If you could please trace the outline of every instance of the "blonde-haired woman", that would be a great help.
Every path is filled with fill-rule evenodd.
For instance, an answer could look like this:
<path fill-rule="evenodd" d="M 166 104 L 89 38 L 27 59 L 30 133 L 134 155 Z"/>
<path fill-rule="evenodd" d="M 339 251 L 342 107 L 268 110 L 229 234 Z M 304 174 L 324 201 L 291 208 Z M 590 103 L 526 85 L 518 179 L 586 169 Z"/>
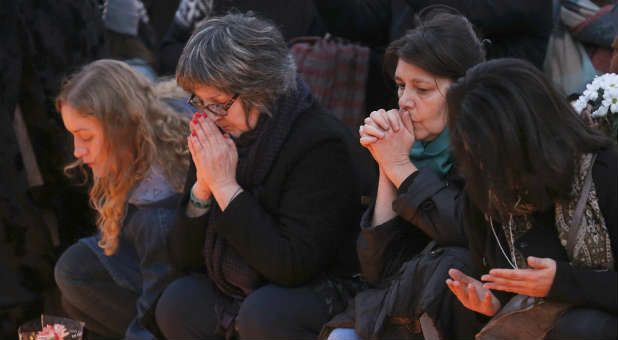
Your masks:
<path fill-rule="evenodd" d="M 82 239 L 68 249 L 56 264 L 55 277 L 62 294 L 62 305 L 71 317 L 85 321 L 88 329 L 105 336 L 151 337 L 156 331 L 151 318 L 154 302 L 164 288 L 175 276 L 167 257 L 166 237 L 174 218 L 175 205 L 183 186 L 189 163 L 186 136 L 189 132 L 188 122 L 182 119 L 155 95 L 149 81 L 125 63 L 111 60 L 100 60 L 87 65 L 65 82 L 56 101 L 57 110 L 61 113 L 65 127 L 73 136 L 75 162 L 67 166 L 67 170 L 86 166 L 92 170 L 93 184 L 89 192 L 91 205 L 97 212 L 98 235 Z"/>

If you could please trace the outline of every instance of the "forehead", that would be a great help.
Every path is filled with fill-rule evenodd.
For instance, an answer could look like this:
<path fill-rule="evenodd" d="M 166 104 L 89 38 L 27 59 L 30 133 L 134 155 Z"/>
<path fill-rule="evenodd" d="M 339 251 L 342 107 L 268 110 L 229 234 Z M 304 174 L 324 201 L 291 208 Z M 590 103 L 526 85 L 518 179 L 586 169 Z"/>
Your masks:
<path fill-rule="evenodd" d="M 395 72 L 395 77 L 406 81 L 410 81 L 414 80 L 432 82 L 437 78 L 434 75 L 415 65 L 407 62 L 399 58 Z"/>
<path fill-rule="evenodd" d="M 198 86 L 194 88 L 192 92 L 198 97 L 201 99 L 209 99 L 225 97 L 227 96 L 227 94 L 211 86 L 207 86 L 201 85 L 203 86 Z"/>
<path fill-rule="evenodd" d="M 90 116 L 86 116 L 81 114 L 80 112 L 70 105 L 65 103 L 61 108 L 61 113 L 64 124 L 67 130 L 72 132 L 87 131 L 97 131 L 101 129 L 101 126 L 97 118 Z"/>

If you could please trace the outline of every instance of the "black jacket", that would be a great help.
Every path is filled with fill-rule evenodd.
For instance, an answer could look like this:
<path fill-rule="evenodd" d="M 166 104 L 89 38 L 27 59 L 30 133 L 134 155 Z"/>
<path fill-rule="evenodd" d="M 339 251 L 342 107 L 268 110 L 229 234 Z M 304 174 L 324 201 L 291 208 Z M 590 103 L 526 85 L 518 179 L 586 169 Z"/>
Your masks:
<path fill-rule="evenodd" d="M 411 323 L 425 313 L 432 319 L 441 338 L 472 338 L 481 326 L 474 313 L 465 309 L 444 283 L 451 267 L 464 271 L 469 269 L 468 250 L 464 248 L 467 244 L 463 231 L 461 206 L 464 182 L 454 166 L 443 180 L 432 169 L 423 168 L 409 176 L 402 184 L 393 203 L 393 209 L 398 215 L 384 224 L 371 228 L 372 206 L 361 219 L 361 232 L 358 239 L 357 247 L 363 276 L 372 287 L 359 293 L 356 297 L 353 306 L 327 324 L 325 328 L 352 327 L 363 337 L 408 338 L 415 335 L 410 327 L 397 326 L 388 318 L 397 318 Z M 439 247 L 434 244 L 428 245 L 434 239 Z"/>
<path fill-rule="evenodd" d="M 398 190 L 398 196 L 393 203 L 393 210 L 399 215 L 383 224 L 372 228 L 370 226 L 373 213 L 373 206 L 366 212 L 361 221 L 361 232 L 358 239 L 357 246 L 362 273 L 369 283 L 379 285 L 381 281 L 397 272 L 402 264 L 421 251 L 433 238 L 441 246 L 466 246 L 462 223 L 463 215 L 460 210 L 464 183 L 462 178 L 458 174 L 454 166 L 443 180 L 434 171 L 428 168 L 422 168 L 408 177 L 402 184 Z"/>
<path fill-rule="evenodd" d="M 296 286 L 306 283 L 324 273 L 329 273 L 333 276 L 350 276 L 358 272 L 354 243 L 357 235 L 360 205 L 359 181 L 355 171 L 351 149 L 358 148 L 358 142 L 352 138 L 348 130 L 333 117 L 325 113 L 314 103 L 294 124 L 286 141 L 259 191 L 255 193 L 244 191 L 233 200 L 213 225 L 220 237 L 224 237 L 230 246 L 234 247 L 240 256 L 269 282 L 284 286 Z M 188 199 L 188 193 L 195 180 L 195 168 L 190 171 L 185 196 L 170 237 L 170 248 L 172 260 L 180 270 L 198 270 L 204 267 L 203 250 L 207 217 L 189 218 L 184 212 Z"/>
<path fill-rule="evenodd" d="M 601 309 L 616 315 L 618 307 L 617 298 L 618 273 L 616 271 L 617 247 L 616 240 L 618 194 L 618 158 L 614 149 L 606 149 L 599 153 L 592 170 L 593 181 L 597 192 L 600 209 L 604 217 L 610 238 L 614 261 L 614 271 L 604 272 L 587 269 L 576 269 L 570 265 L 565 249 L 560 243 L 555 225 L 555 216 L 553 208 L 543 212 L 532 214 L 532 228 L 515 241 L 515 245 L 524 257 L 530 256 L 552 258 L 557 261 L 557 269 L 554 281 L 547 298 L 551 300 L 567 302 L 575 305 Z M 498 247 L 489 225 L 478 210 L 466 199 L 466 218 L 465 227 L 476 273 L 467 273 L 478 278 L 493 268 L 510 268 Z M 502 245 L 507 245 L 500 223 L 493 223 Z M 513 294 L 494 292 L 504 305 Z"/>

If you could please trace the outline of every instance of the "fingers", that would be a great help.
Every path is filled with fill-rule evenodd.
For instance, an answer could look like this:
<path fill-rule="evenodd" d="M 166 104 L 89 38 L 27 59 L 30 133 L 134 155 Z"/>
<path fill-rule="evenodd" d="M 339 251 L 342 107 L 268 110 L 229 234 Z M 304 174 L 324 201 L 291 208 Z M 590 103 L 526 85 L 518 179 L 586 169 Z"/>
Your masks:
<path fill-rule="evenodd" d="M 390 129 L 390 125 L 386 117 L 386 111 L 382 109 L 379 110 L 371 112 L 370 117 L 375 124 L 380 128 L 384 130 L 388 130 Z"/>
<path fill-rule="evenodd" d="M 486 283 L 482 285 L 484 288 L 492 290 L 496 290 L 514 293 L 520 293 L 525 294 L 526 290 L 522 287 L 518 287 L 507 285 L 498 284 L 492 283 Z"/>
<path fill-rule="evenodd" d="M 481 303 L 481 309 L 492 314 L 496 313 L 496 308 L 494 307 L 493 300 L 494 296 L 493 295 L 490 291 L 487 291 L 484 295 L 483 299 Z"/>
<path fill-rule="evenodd" d="M 394 132 L 398 132 L 400 130 L 402 123 L 401 123 L 399 115 L 398 110 L 394 109 L 386 112 L 387 119 Z"/>
<path fill-rule="evenodd" d="M 488 281 L 484 284 L 497 284 L 505 286 L 516 287 L 522 287 L 526 282 L 530 282 L 530 280 L 516 280 L 504 278 L 499 277 L 490 275 L 484 275 L 481 279 L 484 281 Z"/>
<path fill-rule="evenodd" d="M 468 305 L 468 294 L 466 290 L 462 284 L 460 282 L 449 279 L 446 280 L 447 285 L 449 288 L 462 303 L 466 306 Z"/>
<path fill-rule="evenodd" d="M 478 280 L 476 280 L 464 274 L 460 271 L 457 269 L 450 269 L 448 272 L 452 279 L 456 281 L 460 281 L 465 284 L 473 283 L 473 282 Z"/>
<path fill-rule="evenodd" d="M 370 117 L 368 117 L 364 119 L 364 125 L 370 125 L 375 127 L 379 127 L 378 126 Z"/>
<path fill-rule="evenodd" d="M 407 110 L 399 110 L 399 115 L 402 121 L 402 123 L 405 129 L 414 136 L 414 131 L 413 124 L 410 112 Z"/>
<path fill-rule="evenodd" d="M 374 137 L 369 136 L 365 136 L 360 138 L 360 144 L 366 147 L 378 141 L 378 139 Z"/>
<path fill-rule="evenodd" d="M 386 135 L 384 131 L 380 129 L 370 125 L 364 125 L 359 128 L 360 135 L 363 136 L 369 136 L 377 138 L 377 139 L 381 139 L 385 137 L 385 135 Z"/>
<path fill-rule="evenodd" d="M 500 278 L 512 280 L 526 280 L 531 278 L 534 274 L 535 269 L 519 269 L 515 270 L 511 269 L 491 269 L 488 275 L 482 275 L 481 280 L 485 281 L 494 281 L 488 278 Z M 485 278 L 485 277 L 489 279 L 487 280 Z"/>
<path fill-rule="evenodd" d="M 213 121 L 204 117 L 198 117 L 193 120 L 194 129 L 197 136 L 203 144 L 207 147 L 213 147 L 219 144 L 224 144 L 223 136 L 219 130 L 216 126 Z"/>
<path fill-rule="evenodd" d="M 471 283 L 467 285 L 467 287 L 469 303 L 475 305 L 480 305 L 480 301 L 476 290 L 474 286 Z"/>
<path fill-rule="evenodd" d="M 555 260 L 554 260 L 550 258 L 539 258 L 531 256 L 530 255 L 527 259 L 528 264 L 531 268 L 540 269 L 551 268 L 549 267 L 555 266 Z"/>

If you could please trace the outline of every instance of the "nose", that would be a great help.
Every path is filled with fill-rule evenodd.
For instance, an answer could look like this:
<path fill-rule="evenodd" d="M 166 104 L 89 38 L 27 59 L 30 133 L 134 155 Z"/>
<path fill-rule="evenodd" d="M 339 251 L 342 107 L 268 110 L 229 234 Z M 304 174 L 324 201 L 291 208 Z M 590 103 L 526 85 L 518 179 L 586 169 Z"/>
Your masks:
<path fill-rule="evenodd" d="M 86 148 L 82 146 L 76 141 L 74 141 L 74 157 L 76 158 L 80 158 L 84 157 L 87 153 L 87 148 Z"/>
<path fill-rule="evenodd" d="M 411 93 L 406 89 L 400 97 L 399 96 L 398 102 L 399 108 L 403 110 L 410 110 L 414 108 L 415 107 L 415 103 Z"/>

